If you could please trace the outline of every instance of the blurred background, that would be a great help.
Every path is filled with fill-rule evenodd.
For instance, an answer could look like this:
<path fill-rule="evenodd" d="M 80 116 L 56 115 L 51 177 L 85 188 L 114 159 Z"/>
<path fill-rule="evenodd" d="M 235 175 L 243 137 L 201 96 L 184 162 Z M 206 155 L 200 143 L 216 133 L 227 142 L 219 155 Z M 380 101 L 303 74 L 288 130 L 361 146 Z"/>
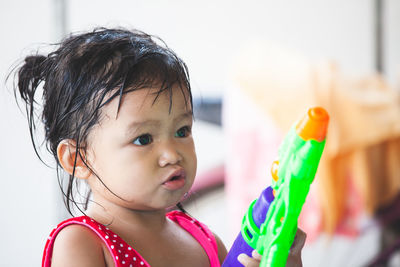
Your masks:
<path fill-rule="evenodd" d="M 274 1 L 266 0 L 232 1 L 222 0 L 216 1 L 150 0 L 146 1 L 62 0 L 1 0 L 0 5 L 0 75 L 1 79 L 0 102 L 1 142 L 0 219 L 0 266 L 38 266 L 41 261 L 42 251 L 48 235 L 56 224 L 68 216 L 63 205 L 54 168 L 47 167 L 37 158 L 31 145 L 27 122 L 23 109 L 19 110 L 14 100 L 11 77 L 6 84 L 7 73 L 27 55 L 58 41 L 71 32 L 89 30 L 99 26 L 136 28 L 160 37 L 188 64 L 195 100 L 196 121 L 194 131 L 199 163 L 197 181 L 185 206 L 189 213 L 206 223 L 230 247 L 239 230 L 241 218 L 250 202 L 270 183 L 269 169 L 282 139 L 292 123 L 312 105 L 323 105 L 332 116 L 327 145 L 320 168 L 300 219 L 300 225 L 309 235 L 303 254 L 303 266 L 364 266 L 376 262 L 375 266 L 400 266 L 396 251 L 400 244 L 399 204 L 398 195 L 400 180 L 400 101 L 400 0 L 332 0 Z M 43 153 L 46 161 L 52 163 L 51 157 Z"/>

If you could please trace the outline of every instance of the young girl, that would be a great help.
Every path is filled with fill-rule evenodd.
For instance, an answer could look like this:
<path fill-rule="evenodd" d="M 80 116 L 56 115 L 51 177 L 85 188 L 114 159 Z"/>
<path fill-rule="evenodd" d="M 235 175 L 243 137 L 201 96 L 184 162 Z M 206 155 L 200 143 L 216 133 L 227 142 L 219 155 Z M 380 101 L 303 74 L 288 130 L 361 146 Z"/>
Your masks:
<path fill-rule="evenodd" d="M 193 117 L 191 89 L 186 65 L 161 41 L 142 32 L 104 28 L 71 36 L 63 41 L 57 50 L 46 56 L 36 55 L 27 57 L 18 72 L 18 92 L 26 104 L 29 126 L 36 153 L 37 145 L 34 138 L 37 89 L 43 83 L 43 109 L 41 119 L 44 124 L 47 147 L 54 156 L 59 170 L 63 169 L 69 176 L 67 184 L 61 180 L 62 174 L 58 174 L 67 209 L 72 216 L 74 206 L 81 210 L 81 206 L 75 198 L 77 181 L 86 182 L 90 189 L 85 199 L 83 216 L 69 219 L 59 224 L 48 237 L 41 266 L 219 266 L 226 254 L 226 250 L 220 239 L 203 224 L 186 214 L 179 203 L 193 183 L 196 172 L 196 154 L 191 132 Z M 259 266 L 259 256 L 252 258 L 241 255 L 240 259 L 246 266 Z M 166 212 L 176 205 L 179 210 Z M 301 251 L 302 242 L 298 242 Z"/>

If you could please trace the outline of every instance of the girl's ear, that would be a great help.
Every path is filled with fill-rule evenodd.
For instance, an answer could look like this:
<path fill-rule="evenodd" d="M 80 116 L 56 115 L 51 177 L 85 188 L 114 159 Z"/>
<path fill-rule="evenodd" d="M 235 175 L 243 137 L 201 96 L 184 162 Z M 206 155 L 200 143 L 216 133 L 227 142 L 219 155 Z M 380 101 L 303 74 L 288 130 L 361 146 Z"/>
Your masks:
<path fill-rule="evenodd" d="M 71 175 L 72 175 L 75 163 L 75 171 L 74 176 L 81 179 L 86 179 L 90 176 L 91 172 L 84 162 L 79 152 L 77 155 L 76 142 L 71 139 L 66 139 L 61 141 L 58 145 L 57 150 L 57 156 L 60 163 L 64 170 Z M 76 162 L 74 161 L 76 157 Z"/>

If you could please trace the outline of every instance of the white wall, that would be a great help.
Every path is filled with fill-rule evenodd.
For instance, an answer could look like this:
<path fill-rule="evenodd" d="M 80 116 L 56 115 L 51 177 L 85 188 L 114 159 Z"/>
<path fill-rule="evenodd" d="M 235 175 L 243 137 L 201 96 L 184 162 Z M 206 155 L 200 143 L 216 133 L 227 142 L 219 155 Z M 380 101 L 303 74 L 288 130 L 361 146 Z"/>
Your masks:
<path fill-rule="evenodd" d="M 37 0 L 33 1 L 19 0 L 2 1 L 0 5 L 0 31 L 1 35 L 0 52 L 0 125 L 1 129 L 0 134 L 1 145 L 0 162 L 0 234 L 1 238 L 0 251 L 0 266 L 39 266 L 44 243 L 52 226 L 56 223 L 55 212 L 55 196 L 56 181 L 51 170 L 45 167 L 35 156 L 30 140 L 27 122 L 22 113 L 17 107 L 14 100 L 11 87 L 5 88 L 4 79 L 11 65 L 24 54 L 29 52 L 39 43 L 52 41 L 51 34 L 50 0 Z"/>
<path fill-rule="evenodd" d="M 70 9 L 70 29 L 75 30 L 90 27 L 94 25 L 112 25 L 116 22 L 121 21 L 129 25 L 160 36 L 186 61 L 190 68 L 194 83 L 203 92 L 209 93 L 215 90 L 220 91 L 223 86 L 223 79 L 231 61 L 241 46 L 246 40 L 254 38 L 265 38 L 291 48 L 297 49 L 314 60 L 320 60 L 330 58 L 337 60 L 340 64 L 344 71 L 357 75 L 369 73 L 373 70 L 373 9 L 372 1 L 358 0 L 349 1 L 345 0 L 325 1 L 308 0 L 298 1 L 271 1 L 256 0 L 242 1 L 238 0 L 200 1 L 185 1 L 181 0 L 161 1 L 139 1 L 129 6 L 122 0 L 117 0 L 111 3 L 105 0 L 89 0 L 85 1 L 71 0 Z"/>
<path fill-rule="evenodd" d="M 384 53 L 383 57 L 384 63 L 384 71 L 390 83 L 396 85 L 400 91 L 400 29 L 399 31 L 400 23 L 400 1 L 396 0 L 384 0 L 385 5 L 384 14 L 384 24 L 386 26 L 383 32 L 384 38 L 383 36 Z"/>
<path fill-rule="evenodd" d="M 245 40 L 261 37 L 297 50 L 313 60 L 323 60 L 329 58 L 336 60 L 343 71 L 352 75 L 364 75 L 374 71 L 373 54 L 374 50 L 373 33 L 373 0 L 345 0 L 263 1 L 259 0 L 239 1 L 222 0 L 218 1 L 150 0 L 144 1 L 68 0 L 68 29 L 74 31 L 100 26 L 122 25 L 135 27 L 163 38 L 188 64 L 191 74 L 195 93 L 203 95 L 221 95 L 224 89 L 224 79 L 232 59 Z M 1 125 L 0 138 L 3 152 L 0 156 L 0 209 L 1 213 L 0 228 L 0 266 L 36 266 L 40 264 L 41 254 L 45 240 L 51 228 L 57 221 L 59 205 L 59 194 L 54 171 L 45 167 L 35 156 L 30 141 L 26 120 L 16 106 L 10 88 L 6 90 L 1 82 L 0 101 L 0 119 Z M 8 68 L 16 60 L 31 51 L 37 43 L 54 41 L 52 6 L 51 0 L 3 0 L 0 5 L 0 74 L 3 81 Z M 385 69 L 393 82 L 400 63 L 400 34 L 398 27 L 400 20 L 400 3 L 395 0 L 388 0 L 387 21 L 388 28 L 385 45 L 387 51 Z"/>

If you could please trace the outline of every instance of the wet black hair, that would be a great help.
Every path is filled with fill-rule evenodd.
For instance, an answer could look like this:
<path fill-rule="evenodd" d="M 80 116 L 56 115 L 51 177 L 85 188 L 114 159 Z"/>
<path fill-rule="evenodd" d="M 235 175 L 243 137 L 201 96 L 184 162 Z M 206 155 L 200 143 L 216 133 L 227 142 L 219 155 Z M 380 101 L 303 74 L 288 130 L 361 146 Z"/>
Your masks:
<path fill-rule="evenodd" d="M 68 182 L 63 181 L 62 169 L 57 156 L 57 146 L 63 139 L 73 139 L 76 143 L 76 155 L 85 158 L 80 152 L 85 147 L 90 129 L 100 121 L 100 108 L 118 96 L 120 105 L 123 94 L 135 90 L 157 86 L 159 89 L 154 98 L 154 102 L 162 92 L 167 91 L 170 96 L 170 110 L 172 103 L 172 88 L 178 85 L 187 100 L 191 111 L 193 106 L 189 76 L 187 66 L 160 38 L 153 36 L 137 30 L 97 28 L 92 31 L 72 34 L 56 45 L 57 49 L 46 56 L 38 54 L 27 56 L 15 74 L 17 82 L 13 90 L 18 101 L 18 93 L 25 105 L 31 138 L 37 156 L 43 161 L 38 149 L 39 144 L 34 137 L 37 127 L 38 119 L 42 121 L 44 125 L 46 147 L 54 157 L 57 163 L 57 178 L 64 197 L 64 202 L 69 213 L 73 215 L 73 205 L 83 212 L 75 199 L 74 187 L 78 186 L 74 176 L 75 172 L 76 156 L 72 174 L 68 177 Z M 43 111 L 37 115 L 38 103 L 37 98 L 38 88 L 43 85 L 42 103 Z M 90 189 L 85 196 L 84 210 L 87 208 L 90 195 Z"/>

